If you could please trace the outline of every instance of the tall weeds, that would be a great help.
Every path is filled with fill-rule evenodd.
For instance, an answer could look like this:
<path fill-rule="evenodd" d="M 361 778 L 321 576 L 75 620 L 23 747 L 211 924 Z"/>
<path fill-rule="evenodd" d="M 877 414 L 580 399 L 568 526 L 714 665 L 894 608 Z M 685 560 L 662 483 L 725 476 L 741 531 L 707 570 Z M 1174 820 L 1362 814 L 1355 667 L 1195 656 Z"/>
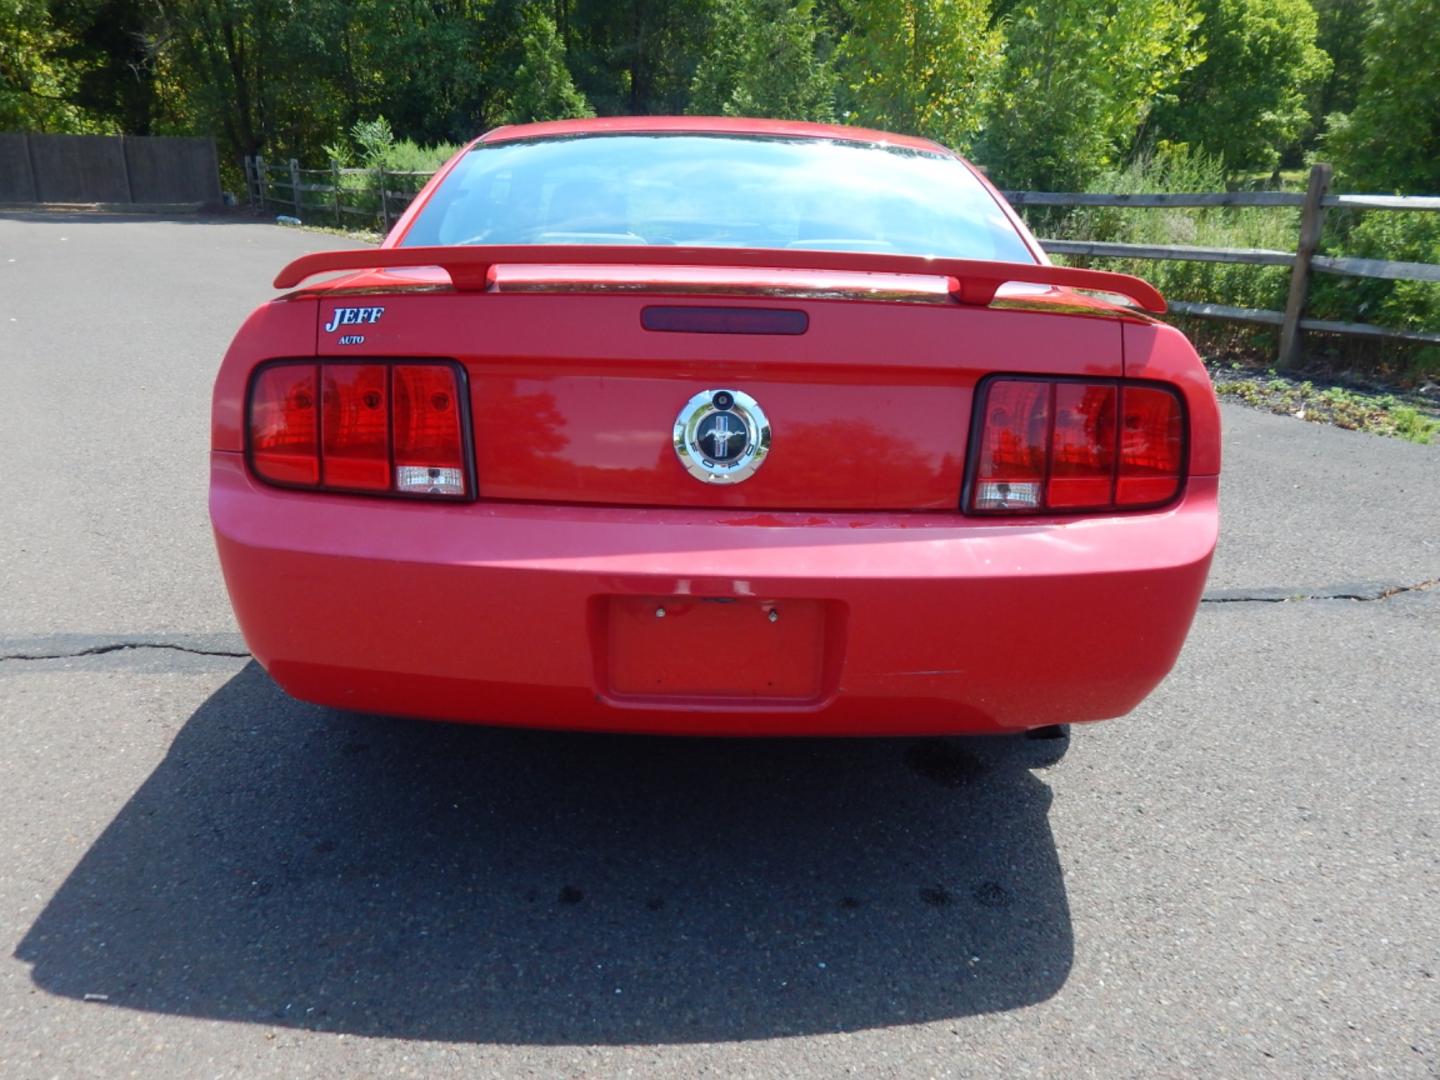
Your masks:
<path fill-rule="evenodd" d="M 1293 208 L 1245 207 L 1186 208 L 1130 208 L 1080 207 L 1037 226 L 1059 230 L 1048 234 L 1055 238 L 1126 243 L 1294 251 L 1300 215 Z M 1284 305 L 1290 272 L 1285 268 L 1212 263 L 1119 259 L 1089 260 L 1095 266 L 1144 277 L 1173 299 L 1276 310 Z M 1226 191 L 1225 169 L 1217 159 L 1177 150 L 1142 156 L 1126 166 L 1102 173 L 1088 188 L 1090 192 L 1128 194 Z"/>

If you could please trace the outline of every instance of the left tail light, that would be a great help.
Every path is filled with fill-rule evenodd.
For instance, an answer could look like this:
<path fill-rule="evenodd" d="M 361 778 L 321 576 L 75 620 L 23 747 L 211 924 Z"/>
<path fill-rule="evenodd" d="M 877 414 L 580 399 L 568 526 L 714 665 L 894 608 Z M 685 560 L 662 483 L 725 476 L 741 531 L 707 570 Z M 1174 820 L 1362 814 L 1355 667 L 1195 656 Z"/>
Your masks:
<path fill-rule="evenodd" d="M 1130 381 L 996 377 L 979 386 L 963 509 L 972 514 L 1033 514 L 1095 512 L 1156 508 L 1178 497 L 1185 478 L 1186 423 L 1183 403 L 1176 389 L 1160 384 Z"/>
<path fill-rule="evenodd" d="M 451 362 L 340 363 L 284 361 L 262 366 L 251 379 L 247 405 L 248 454 L 252 469 L 262 480 L 285 487 L 455 500 L 473 498 L 475 490 L 470 457 L 469 421 L 463 370 Z"/>

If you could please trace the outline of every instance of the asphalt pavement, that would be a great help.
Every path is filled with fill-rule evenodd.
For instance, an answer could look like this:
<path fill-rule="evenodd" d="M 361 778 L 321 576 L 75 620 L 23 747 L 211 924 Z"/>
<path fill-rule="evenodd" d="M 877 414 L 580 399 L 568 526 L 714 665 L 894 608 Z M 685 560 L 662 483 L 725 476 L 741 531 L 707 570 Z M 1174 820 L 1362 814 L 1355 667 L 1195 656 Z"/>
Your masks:
<path fill-rule="evenodd" d="M 347 240 L 242 221 L 0 213 L 0 935 L 0 1076 L 738 1075 L 743 1076 L 1440 1076 L 1440 588 L 1424 587 L 1440 577 L 1440 451 L 1226 406 L 1222 541 L 1207 597 L 1175 673 L 1133 715 L 1055 740 L 694 741 L 496 731 L 333 713 L 288 700 L 244 654 L 223 592 L 204 510 L 209 387 L 225 344 L 289 257 Z"/>

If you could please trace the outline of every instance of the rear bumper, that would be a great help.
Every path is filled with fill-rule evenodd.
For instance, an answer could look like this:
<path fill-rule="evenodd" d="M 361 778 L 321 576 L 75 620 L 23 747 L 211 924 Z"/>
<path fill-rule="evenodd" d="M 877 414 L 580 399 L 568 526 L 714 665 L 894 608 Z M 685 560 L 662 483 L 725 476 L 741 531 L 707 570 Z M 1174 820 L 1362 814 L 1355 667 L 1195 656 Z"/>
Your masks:
<path fill-rule="evenodd" d="M 697 734 L 901 734 L 985 732 L 1115 717 L 1133 709 L 1170 670 L 1196 611 L 1217 537 L 1216 477 L 1194 477 L 1182 502 L 1162 512 L 1041 523 L 985 522 L 937 514 L 806 514 L 494 504 L 447 506 L 279 491 L 253 482 L 237 453 L 212 454 L 211 514 L 225 578 L 242 632 L 257 660 L 297 698 L 342 708 L 400 715 L 527 726 Z"/>

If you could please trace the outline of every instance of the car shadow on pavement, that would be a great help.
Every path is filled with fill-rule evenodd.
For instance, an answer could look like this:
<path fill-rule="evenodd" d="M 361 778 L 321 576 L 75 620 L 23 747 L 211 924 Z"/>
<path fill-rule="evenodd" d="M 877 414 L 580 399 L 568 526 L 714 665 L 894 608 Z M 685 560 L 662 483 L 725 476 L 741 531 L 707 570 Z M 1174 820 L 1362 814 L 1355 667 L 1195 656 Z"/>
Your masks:
<path fill-rule="evenodd" d="M 327 711 L 292 701 L 251 663 L 215 693 L 184 725 L 166 756 L 81 860 L 17 948 L 39 987 L 58 995 L 171 1014 L 389 1037 L 539 1044 L 623 1044 L 752 1039 L 905 1024 L 1015 1008 L 1045 1000 L 1062 986 L 1072 965 L 1072 930 L 1058 857 L 1047 819 L 1050 789 L 1033 771 L 1059 758 L 1065 744 L 1018 739 L 723 741 L 541 733 L 411 722 Z"/>

